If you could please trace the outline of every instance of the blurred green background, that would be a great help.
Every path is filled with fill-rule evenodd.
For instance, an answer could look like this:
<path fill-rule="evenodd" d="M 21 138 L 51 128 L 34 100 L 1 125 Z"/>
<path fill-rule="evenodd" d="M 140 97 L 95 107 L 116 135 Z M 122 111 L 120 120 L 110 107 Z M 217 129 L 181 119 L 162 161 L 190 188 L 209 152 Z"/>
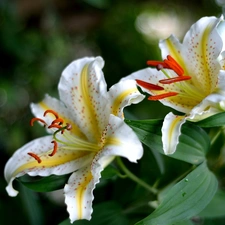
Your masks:
<path fill-rule="evenodd" d="M 58 97 L 57 86 L 62 70 L 73 60 L 81 57 L 101 55 L 105 61 L 104 74 L 109 87 L 115 83 L 121 78 L 145 67 L 147 59 L 160 59 L 160 52 L 158 46 L 158 41 L 168 37 L 172 32 L 181 40 L 191 24 L 203 16 L 220 16 L 222 8 L 212 0 L 117 0 L 38 0 L 34 1 L 26 0 L 0 0 L 0 7 L 0 133 L 0 158 L 1 162 L 0 191 L 0 224 L 4 225 L 19 224 L 43 225 L 48 224 L 57 224 L 66 219 L 68 215 L 60 193 L 41 194 L 33 192 L 15 182 L 21 193 L 15 198 L 8 197 L 5 188 L 6 184 L 3 173 L 5 163 L 14 151 L 29 141 L 45 134 L 44 128 L 36 126 L 32 129 L 29 125 L 29 121 L 32 117 L 29 106 L 30 102 L 37 102 L 43 99 L 45 93 Z M 95 204 L 113 200 L 118 201 L 127 217 L 123 224 L 132 224 L 148 215 L 150 211 L 146 207 L 134 215 L 132 211 L 132 206 L 138 206 L 139 202 L 135 205 L 135 196 L 141 189 L 137 190 L 135 184 L 129 181 L 116 178 L 102 181 L 95 191 Z M 157 178 L 163 174 L 165 180 L 175 179 L 179 175 L 178 168 L 185 171 L 187 165 L 171 159 L 167 163 L 166 172 L 160 171 L 151 153 L 147 152 L 138 165 L 128 166 L 152 185 Z M 146 100 L 139 104 L 129 107 L 126 112 L 127 117 L 140 119 L 155 118 L 162 118 L 169 110 L 157 102 L 150 102 Z M 225 219 L 203 221 L 196 218 L 196 224 L 225 224 Z M 125 194 L 121 191 L 124 187 L 130 190 L 129 194 Z M 147 194 L 143 192 L 143 201 Z M 145 207 L 146 202 L 142 202 Z"/>

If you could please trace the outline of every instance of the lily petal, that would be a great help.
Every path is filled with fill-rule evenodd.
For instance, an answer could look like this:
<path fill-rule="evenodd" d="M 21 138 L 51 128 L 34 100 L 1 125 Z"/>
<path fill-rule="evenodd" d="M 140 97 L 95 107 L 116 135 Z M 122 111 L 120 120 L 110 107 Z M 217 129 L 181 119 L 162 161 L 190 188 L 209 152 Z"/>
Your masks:
<path fill-rule="evenodd" d="M 223 44 L 222 40 L 216 28 L 216 27 L 222 19 L 222 18 L 209 17 L 205 17 L 201 19 L 196 23 L 192 26 L 190 30 L 185 36 L 183 44 L 188 46 L 186 48 L 191 50 L 187 54 L 187 58 L 188 66 L 190 67 L 189 71 L 190 75 L 195 74 L 196 79 L 194 80 L 195 84 L 203 90 L 208 91 L 207 95 L 214 90 L 217 83 L 217 77 L 220 69 L 220 65 L 217 59 L 222 50 Z M 198 43 L 202 43 L 201 45 Z M 196 83 L 198 80 L 198 84 Z"/>
<path fill-rule="evenodd" d="M 220 65 L 217 59 L 222 49 L 222 40 L 216 28 L 217 25 L 221 22 L 222 18 L 210 17 L 203 17 L 194 24 L 185 35 L 182 46 L 177 39 L 173 36 L 165 40 L 160 42 L 160 47 L 162 51 L 162 54 L 164 57 L 169 54 L 178 62 L 185 71 L 185 75 L 191 75 L 194 86 L 199 88 L 206 95 L 213 91 L 216 85 L 217 81 L 217 77 L 220 67 Z"/>
<path fill-rule="evenodd" d="M 97 166 L 88 166 L 81 169 L 75 172 L 71 175 L 69 179 L 68 184 L 66 184 L 64 189 L 65 201 L 69 215 L 71 223 L 73 223 L 75 220 L 84 219 L 90 220 L 93 209 L 92 208 L 92 202 L 94 198 L 93 194 L 93 190 L 95 186 L 99 181 L 101 174 L 100 174 L 103 168 L 99 167 L 101 166 L 97 164 L 94 164 Z"/>
<path fill-rule="evenodd" d="M 111 109 L 111 113 L 122 118 L 123 118 L 123 111 L 124 107 L 128 106 L 132 104 L 136 104 L 143 100 L 145 96 L 140 93 L 137 88 L 136 83 L 134 80 L 121 80 L 120 82 L 112 86 L 109 90 L 109 94 L 111 101 L 110 107 Z"/>
<path fill-rule="evenodd" d="M 103 75 L 102 70 L 104 63 L 103 59 L 100 56 L 95 58 L 83 58 L 75 61 L 70 64 L 63 72 L 58 86 L 60 98 L 65 104 L 73 113 L 72 117 L 74 122 L 79 126 L 81 131 L 86 134 L 89 141 L 96 142 L 100 139 L 101 133 L 108 121 L 109 109 L 106 107 L 108 102 L 107 99 L 108 95 L 105 80 Z"/>
<path fill-rule="evenodd" d="M 218 25 L 217 28 L 219 34 L 221 37 L 223 41 L 225 37 L 225 22 L 223 16 L 222 19 Z M 225 49 L 225 46 L 223 45 L 222 53 Z"/>
<path fill-rule="evenodd" d="M 177 145 L 179 141 L 179 137 L 181 133 L 181 127 L 185 122 L 187 118 L 184 116 L 177 116 L 170 112 L 171 113 L 168 113 L 164 119 L 163 125 L 162 128 L 162 137 L 163 149 L 166 155 L 169 154 L 173 154 L 176 150 Z"/>
<path fill-rule="evenodd" d="M 92 161 L 91 167 L 85 167 L 73 173 L 64 189 L 65 197 L 65 201 L 67 205 L 67 209 L 70 215 L 71 223 L 76 220 L 81 219 L 85 219 L 90 220 L 92 211 L 92 202 L 94 198 L 93 193 L 95 186 L 99 181 L 101 175 L 100 174 L 104 167 L 116 156 L 122 156 L 128 158 L 131 162 L 135 162 L 142 157 L 143 153 L 143 148 L 139 140 L 136 135 L 133 131 L 129 126 L 125 124 L 123 120 L 113 115 L 110 115 L 109 126 L 107 127 L 106 136 L 104 145 L 103 149 L 96 154 Z"/>
<path fill-rule="evenodd" d="M 18 192 L 12 188 L 12 184 L 13 180 L 17 177 L 23 176 L 25 174 L 32 176 L 48 176 L 52 174 L 59 175 L 70 173 L 82 167 L 90 162 L 93 157 L 93 153 L 88 152 L 84 151 L 74 151 L 63 149 L 59 143 L 58 148 L 58 152 L 52 157 L 48 155 L 53 151 L 52 136 L 46 136 L 41 138 L 33 140 L 22 147 L 16 151 L 6 164 L 4 173 L 6 181 L 9 182 L 7 187 L 7 191 L 10 196 L 16 196 Z M 26 153 L 31 152 L 40 157 L 42 163 L 38 163 L 34 158 Z"/>
<path fill-rule="evenodd" d="M 106 141 L 104 147 L 100 153 L 95 158 L 99 158 L 111 156 L 121 156 L 126 158 L 130 161 L 133 162 L 137 162 L 137 160 L 141 158 L 143 154 L 143 148 L 141 143 L 136 135 L 132 129 L 126 124 L 125 124 L 123 120 L 113 115 L 110 115 L 109 124 L 107 128 L 106 135 Z"/>
<path fill-rule="evenodd" d="M 170 37 L 164 40 L 162 40 L 159 42 L 159 46 L 161 50 L 162 59 L 167 58 L 168 55 L 172 56 L 175 61 L 181 66 L 184 71 L 184 74 L 188 75 L 186 65 L 184 60 L 183 55 L 185 55 L 185 50 L 179 40 L 173 35 L 170 36 Z"/>

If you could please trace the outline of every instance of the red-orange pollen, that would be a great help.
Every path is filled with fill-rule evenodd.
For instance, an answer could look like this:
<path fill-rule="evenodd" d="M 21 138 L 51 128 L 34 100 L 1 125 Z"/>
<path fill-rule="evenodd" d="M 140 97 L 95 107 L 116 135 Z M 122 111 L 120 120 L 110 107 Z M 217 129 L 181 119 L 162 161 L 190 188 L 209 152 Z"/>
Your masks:
<path fill-rule="evenodd" d="M 31 152 L 28 152 L 27 154 L 34 158 L 38 163 L 41 163 L 42 161 L 39 156 Z"/>
<path fill-rule="evenodd" d="M 160 86 L 153 84 L 140 80 L 136 79 L 137 84 L 146 89 L 151 90 L 164 90 L 164 88 Z"/>
<path fill-rule="evenodd" d="M 152 60 L 147 61 L 147 65 L 156 67 L 158 70 L 165 69 L 170 69 L 174 71 L 179 76 L 183 76 L 184 72 L 183 68 L 180 66 L 172 56 L 168 55 L 167 57 L 168 58 L 163 61 L 164 62 L 158 61 L 150 61 Z"/>
<path fill-rule="evenodd" d="M 55 154 L 57 151 L 58 145 L 56 141 L 54 139 L 51 143 L 55 144 L 54 145 L 54 146 L 53 150 L 51 154 L 48 155 L 51 156 L 55 155 Z"/>
<path fill-rule="evenodd" d="M 152 100 L 155 101 L 163 99 L 169 97 L 175 96 L 179 93 L 175 92 L 167 92 L 169 93 L 165 93 L 153 96 L 149 96 L 148 99 L 148 100 Z"/>
<path fill-rule="evenodd" d="M 54 132 L 53 137 L 54 138 L 56 134 L 56 132 L 57 134 L 60 130 L 62 135 L 63 134 L 65 130 L 69 130 L 68 131 L 72 129 L 72 125 L 68 123 L 67 123 L 63 127 L 64 121 L 63 119 L 59 117 L 58 113 L 53 110 L 49 109 L 45 111 L 43 115 L 44 117 L 48 114 L 50 113 L 54 115 L 55 117 L 55 118 L 52 122 L 48 127 L 48 129 L 54 128 L 58 129 Z M 58 144 L 56 140 L 52 140 L 54 141 L 50 142 L 54 144 L 52 152 L 48 155 L 51 156 L 52 156 L 56 154 L 58 148 Z M 47 126 L 47 124 L 43 119 L 39 118 L 32 118 L 30 122 L 30 125 L 33 126 L 33 124 L 36 120 L 37 121 L 44 124 L 44 126 Z M 30 152 L 27 153 L 27 154 L 34 158 L 38 163 L 41 163 L 42 161 L 40 157 L 34 153 Z"/>
<path fill-rule="evenodd" d="M 191 76 L 184 75 L 184 71 L 183 69 L 172 56 L 168 55 L 166 60 L 160 61 L 151 61 L 153 60 L 147 61 L 147 65 L 156 67 L 157 70 L 169 69 L 174 71 L 174 72 L 179 76 L 170 78 L 159 80 L 158 82 L 162 84 L 172 84 L 172 83 L 184 81 L 192 79 L 191 78 Z M 137 79 L 136 81 L 138 85 L 150 91 L 160 91 L 164 90 L 164 88 L 158 85 L 150 83 L 140 80 Z M 178 93 L 176 92 L 166 92 L 164 93 L 152 96 L 149 97 L 148 100 L 152 100 L 154 101 L 159 100 L 170 97 L 178 95 Z"/>

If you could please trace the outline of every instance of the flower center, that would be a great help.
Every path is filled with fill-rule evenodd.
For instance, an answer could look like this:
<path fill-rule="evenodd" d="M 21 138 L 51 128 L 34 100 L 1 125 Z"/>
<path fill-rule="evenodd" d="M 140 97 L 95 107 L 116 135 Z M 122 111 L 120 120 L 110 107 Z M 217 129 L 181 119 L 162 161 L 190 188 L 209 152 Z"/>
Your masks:
<path fill-rule="evenodd" d="M 91 151 L 95 151 L 99 150 L 99 146 L 93 143 L 91 143 L 87 141 L 77 137 L 70 132 L 72 129 L 72 125 L 69 123 L 65 123 L 63 118 L 59 117 L 58 113 L 50 109 L 49 109 L 45 111 L 43 115 L 45 117 L 48 113 L 52 114 L 55 118 L 51 123 L 49 126 L 46 121 L 40 118 L 32 118 L 29 125 L 33 126 L 34 122 L 38 121 L 39 122 L 49 129 L 53 129 L 54 133 L 53 134 L 53 141 L 51 142 L 53 145 L 53 150 L 47 155 L 51 157 L 55 155 L 58 149 L 58 144 L 60 143 L 61 144 L 60 149 L 68 150 Z M 42 163 L 41 157 L 32 152 L 28 152 L 27 154 L 34 158 L 38 163 Z"/>
<path fill-rule="evenodd" d="M 179 97 L 184 97 L 190 99 L 194 99 L 200 102 L 204 97 L 202 93 L 197 89 L 192 84 L 190 81 L 192 77 L 187 75 L 184 75 L 184 70 L 176 61 L 172 56 L 168 55 L 167 57 L 168 58 L 163 61 L 147 61 L 148 66 L 154 66 L 158 70 L 162 71 L 166 78 L 167 79 L 163 79 L 159 80 L 160 85 L 153 84 L 143 81 L 137 79 L 136 81 L 138 85 L 152 92 L 156 93 L 156 95 L 152 96 L 151 96 L 147 99 L 151 100 L 155 100 L 154 101 L 174 96 L 179 95 Z M 168 73 L 167 69 L 174 71 L 177 76 L 174 77 L 174 73 L 172 76 Z M 162 93 L 157 93 L 159 91 Z"/>

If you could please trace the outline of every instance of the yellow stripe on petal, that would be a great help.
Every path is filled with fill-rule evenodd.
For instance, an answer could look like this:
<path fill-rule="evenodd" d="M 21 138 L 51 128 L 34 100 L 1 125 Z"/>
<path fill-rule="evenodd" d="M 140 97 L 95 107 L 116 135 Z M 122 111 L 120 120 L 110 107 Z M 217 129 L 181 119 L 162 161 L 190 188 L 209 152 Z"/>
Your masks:
<path fill-rule="evenodd" d="M 211 44 L 209 42 L 210 35 L 214 26 L 214 21 L 213 23 L 211 22 L 206 28 L 203 33 L 202 38 L 201 50 L 204 62 L 204 70 L 205 70 L 203 74 L 202 75 L 202 82 L 204 82 L 204 92 L 208 94 L 211 92 L 212 78 L 211 79 L 212 72 L 213 74 L 212 68 L 210 68 L 212 64 L 209 60 L 211 59 L 209 54 L 212 54 L 208 52 L 210 47 L 207 45 Z M 213 86 L 215 85 L 213 82 Z M 217 82 L 217 79 L 216 80 Z"/>
<path fill-rule="evenodd" d="M 177 45 L 176 47 L 170 38 L 169 38 L 165 40 L 166 46 L 167 44 L 168 51 L 170 54 L 182 68 L 185 71 L 184 74 L 187 74 L 187 72 L 185 64 L 183 58 L 181 57 L 179 49 L 177 49 Z"/>
<path fill-rule="evenodd" d="M 27 163 L 25 163 L 19 167 L 13 172 L 12 177 L 16 176 L 19 173 L 26 170 L 34 171 L 35 170 L 40 170 L 58 166 L 62 166 L 63 168 L 63 164 L 76 160 L 89 154 L 91 153 L 83 151 L 81 152 L 77 152 L 68 150 L 64 150 L 60 149 L 53 157 L 49 156 L 48 153 L 40 155 L 39 156 L 41 159 L 41 163 L 39 163 L 34 159 L 31 158 Z"/>
<path fill-rule="evenodd" d="M 82 182 L 77 185 L 80 185 L 76 188 L 75 192 L 77 208 L 77 214 L 79 219 L 82 219 L 83 217 L 84 198 L 85 192 L 87 189 L 87 187 L 92 179 L 93 179 L 93 177 L 91 173 L 91 170 L 88 174 L 84 174 L 83 180 Z"/>
<path fill-rule="evenodd" d="M 119 146 L 121 143 L 119 139 L 117 138 L 109 137 L 111 138 L 107 138 L 105 145 L 112 145 Z"/>
<path fill-rule="evenodd" d="M 167 154 L 173 154 L 176 150 L 177 145 L 179 141 L 179 137 L 181 133 L 181 127 L 184 122 L 185 122 L 186 118 L 185 116 L 179 116 L 172 114 L 174 113 L 171 113 L 167 114 L 164 120 L 162 128 L 162 135 L 163 149 L 166 155 Z"/>
<path fill-rule="evenodd" d="M 101 167 L 99 168 L 100 165 L 97 163 L 92 162 L 92 163 L 74 172 L 70 177 L 67 184 L 66 184 L 64 188 L 65 202 L 66 203 L 68 212 L 69 212 L 71 224 L 72 223 L 76 220 L 83 219 L 91 220 L 92 208 L 92 202 L 94 197 L 93 194 L 93 190 L 95 187 L 96 183 L 98 183 L 101 176 L 100 174 L 101 170 Z"/>
<path fill-rule="evenodd" d="M 111 109 L 111 113 L 116 116 L 120 115 L 120 113 L 123 119 L 122 109 L 120 109 L 124 106 L 121 104 L 123 104 L 125 99 L 130 95 L 138 91 L 137 88 L 131 88 L 133 89 L 129 89 L 122 92 L 114 99 Z"/>
<path fill-rule="evenodd" d="M 83 113 L 87 122 L 87 126 L 91 126 L 90 127 L 89 131 L 93 131 L 92 134 L 94 136 L 95 140 L 99 140 L 101 135 L 99 127 L 99 121 L 98 123 L 96 112 L 93 106 L 93 102 L 92 101 L 94 100 L 92 95 L 90 92 L 92 83 L 89 83 L 88 70 L 89 66 L 88 68 L 89 63 L 83 67 L 80 77 L 81 76 L 80 80 L 81 90 L 81 94 L 83 101 L 84 104 Z"/>

